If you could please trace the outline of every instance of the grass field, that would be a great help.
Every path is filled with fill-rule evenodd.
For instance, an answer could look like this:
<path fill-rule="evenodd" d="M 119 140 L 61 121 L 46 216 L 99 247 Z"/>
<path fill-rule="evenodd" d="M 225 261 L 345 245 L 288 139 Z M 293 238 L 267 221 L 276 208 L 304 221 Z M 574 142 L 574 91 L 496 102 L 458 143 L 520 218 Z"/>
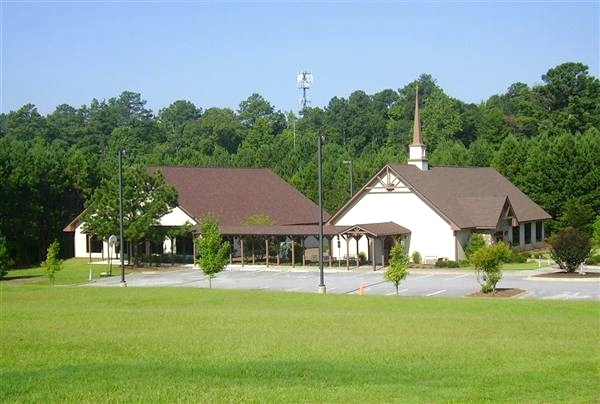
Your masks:
<path fill-rule="evenodd" d="M 1 312 L 0 402 L 162 401 L 226 402 L 247 401 L 276 402 L 477 402 L 597 402 L 600 397 L 600 303 L 585 301 L 529 301 L 525 300 L 409 298 L 272 293 L 179 288 L 133 289 L 0 284 Z"/>
<path fill-rule="evenodd" d="M 101 272 L 109 272 L 109 265 L 99 264 L 90 264 L 87 258 L 73 258 L 63 261 L 63 267 L 60 271 L 55 273 L 55 285 L 69 285 L 73 284 L 84 283 L 89 280 L 89 273 L 91 268 L 93 279 L 97 279 Z M 10 270 L 5 278 L 8 281 L 23 281 L 21 283 L 46 285 L 50 282 L 44 273 L 42 266 L 30 267 L 32 268 Z M 119 275 L 120 266 L 112 264 L 113 276 Z"/>

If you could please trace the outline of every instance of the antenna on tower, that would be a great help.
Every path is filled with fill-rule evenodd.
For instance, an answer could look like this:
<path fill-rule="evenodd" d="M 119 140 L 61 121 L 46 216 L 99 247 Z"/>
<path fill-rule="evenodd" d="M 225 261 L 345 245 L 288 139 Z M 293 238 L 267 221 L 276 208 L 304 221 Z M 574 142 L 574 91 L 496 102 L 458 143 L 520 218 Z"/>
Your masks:
<path fill-rule="evenodd" d="M 310 89 L 311 85 L 314 81 L 312 73 L 307 71 L 302 71 L 297 74 L 297 78 L 298 88 L 302 90 L 302 98 L 300 99 L 301 109 L 300 114 L 302 115 L 304 110 L 309 106 L 310 100 L 307 96 L 307 90 Z"/>

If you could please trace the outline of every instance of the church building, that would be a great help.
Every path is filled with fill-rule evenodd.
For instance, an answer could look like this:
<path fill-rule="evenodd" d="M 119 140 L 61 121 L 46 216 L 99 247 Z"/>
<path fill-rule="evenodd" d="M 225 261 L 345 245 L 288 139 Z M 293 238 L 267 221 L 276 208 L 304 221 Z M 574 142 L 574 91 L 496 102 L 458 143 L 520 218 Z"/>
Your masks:
<path fill-rule="evenodd" d="M 406 241 L 409 254 L 418 251 L 427 263 L 441 258 L 456 260 L 465 259 L 464 251 L 469 237 L 472 233 L 481 233 L 489 243 L 503 241 L 521 251 L 544 246 L 544 221 L 552 217 L 492 167 L 430 167 L 427 158 L 426 147 L 422 139 L 418 101 L 417 95 L 412 143 L 409 147 L 409 159 L 406 165 L 388 164 L 367 182 L 329 221 L 329 225 L 346 226 L 359 223 L 394 222 L 411 232 Z M 360 239 L 357 249 L 364 252 L 373 251 L 378 262 L 388 256 L 390 245 L 382 242 L 370 247 L 365 239 Z"/>

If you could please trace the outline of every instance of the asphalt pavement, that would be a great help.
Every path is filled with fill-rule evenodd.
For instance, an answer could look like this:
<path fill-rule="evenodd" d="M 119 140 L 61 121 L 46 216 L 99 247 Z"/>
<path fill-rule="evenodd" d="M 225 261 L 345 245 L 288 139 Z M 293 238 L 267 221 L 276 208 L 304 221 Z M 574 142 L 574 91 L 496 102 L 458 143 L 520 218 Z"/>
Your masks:
<path fill-rule="evenodd" d="M 316 267 L 303 268 L 252 266 L 231 265 L 212 280 L 212 287 L 224 289 L 241 289 L 317 293 L 320 275 Z M 512 297 L 519 299 L 600 300 L 600 278 L 590 279 L 563 279 L 534 277 L 534 275 L 557 271 L 557 269 L 546 268 L 538 270 L 504 270 L 504 276 L 496 287 L 524 289 L 525 293 Z M 459 297 L 479 291 L 480 287 L 476 280 L 474 272 L 470 270 L 452 269 L 429 270 L 423 269 L 411 269 L 407 278 L 401 282 L 399 294 L 404 296 L 443 297 Z M 383 271 L 372 271 L 365 267 L 348 271 L 341 269 L 325 269 L 325 282 L 327 293 L 342 294 L 358 294 L 362 283 L 366 295 L 395 295 L 396 291 L 393 285 L 383 280 Z M 189 265 L 175 270 L 170 268 L 142 271 L 128 274 L 126 280 L 128 287 L 208 287 L 208 280 L 200 270 Z M 115 277 L 97 279 L 87 285 L 91 286 L 119 286 L 120 277 Z M 595 269 L 587 271 L 599 271 Z"/>

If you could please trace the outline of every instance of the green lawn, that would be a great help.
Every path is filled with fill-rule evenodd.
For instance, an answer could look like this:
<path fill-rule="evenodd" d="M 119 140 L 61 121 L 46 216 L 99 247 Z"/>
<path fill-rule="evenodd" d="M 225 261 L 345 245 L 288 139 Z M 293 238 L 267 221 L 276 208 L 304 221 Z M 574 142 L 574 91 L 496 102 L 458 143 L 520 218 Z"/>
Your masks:
<path fill-rule="evenodd" d="M 73 258 L 64 261 L 61 271 L 55 273 L 55 285 L 66 285 L 84 283 L 89 280 L 89 273 L 91 268 L 93 279 L 98 279 L 101 272 L 109 272 L 109 265 L 101 264 L 91 264 L 87 258 Z M 30 268 L 10 270 L 4 279 L 13 282 L 21 282 L 31 284 L 41 284 L 48 285 L 49 281 L 43 271 L 42 267 L 38 266 Z M 113 276 L 119 275 L 120 267 L 114 264 L 112 265 Z"/>
<path fill-rule="evenodd" d="M 272 402 L 578 402 L 596 402 L 600 396 L 600 303 L 585 301 L 542 301 L 463 298 L 452 299 L 351 296 L 175 288 L 119 288 L 0 285 L 1 309 L 0 402 L 190 401 L 195 402 L 249 401 Z"/>

